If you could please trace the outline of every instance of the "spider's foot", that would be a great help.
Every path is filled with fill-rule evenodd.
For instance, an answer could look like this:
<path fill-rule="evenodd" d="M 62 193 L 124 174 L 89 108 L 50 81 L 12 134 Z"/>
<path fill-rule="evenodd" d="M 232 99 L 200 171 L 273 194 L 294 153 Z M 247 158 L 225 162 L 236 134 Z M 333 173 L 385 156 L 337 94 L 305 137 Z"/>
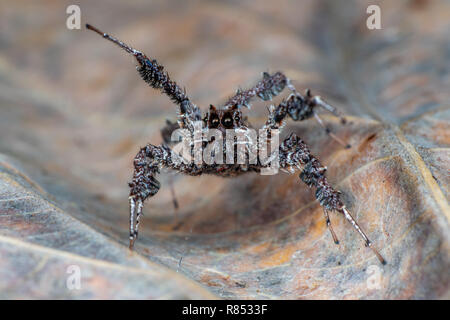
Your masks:
<path fill-rule="evenodd" d="M 341 244 L 340 243 L 337 237 L 332 229 L 330 229 L 333 239 L 334 243 L 337 245 Z"/>
<path fill-rule="evenodd" d="M 137 232 L 136 230 L 139 220 L 138 220 L 140 212 L 139 213 L 141 202 L 134 196 L 130 196 L 129 199 L 130 216 L 129 227 L 129 249 L 133 251 L 134 243 L 135 241 L 137 236 Z M 137 203 L 137 208 L 136 205 L 136 201 Z M 135 223 L 136 220 L 136 225 Z"/>
<path fill-rule="evenodd" d="M 335 141 L 339 144 L 345 149 L 349 149 L 351 148 L 351 144 L 347 143 L 343 140 L 337 136 L 327 128 L 326 131 L 329 136 Z"/>
<path fill-rule="evenodd" d="M 331 131 L 331 130 L 324 122 L 316 112 L 314 112 L 314 116 L 320 125 L 324 128 L 327 135 L 328 135 L 335 141 L 344 148 L 346 149 L 350 149 L 351 147 L 351 145 L 340 138 Z"/>
<path fill-rule="evenodd" d="M 370 248 L 374 253 L 375 254 L 382 265 L 386 265 L 387 263 L 386 261 L 376 248 L 373 245 L 370 241 L 367 244 L 366 242 L 366 246 Z"/>
<path fill-rule="evenodd" d="M 351 148 L 351 144 L 347 143 L 343 140 L 334 134 L 334 133 L 327 130 L 327 134 L 334 140 L 339 144 L 345 149 L 349 149 Z"/>
<path fill-rule="evenodd" d="M 130 235 L 129 248 L 131 250 L 133 250 L 134 247 L 135 237 Z"/>
<path fill-rule="evenodd" d="M 339 243 L 339 241 L 336 235 L 332 226 L 331 221 L 329 217 L 328 211 L 324 208 L 324 212 L 326 223 L 327 228 L 329 229 L 333 239 L 334 242 L 337 246 Z"/>
<path fill-rule="evenodd" d="M 354 228 L 361 236 L 365 242 L 365 245 L 371 249 L 374 253 L 380 262 L 381 264 L 385 265 L 386 261 L 378 251 L 373 245 L 361 228 L 354 219 L 351 215 L 350 213 L 345 206 L 343 206 L 336 211 L 338 211 L 344 214 L 345 218 L 351 223 Z"/>

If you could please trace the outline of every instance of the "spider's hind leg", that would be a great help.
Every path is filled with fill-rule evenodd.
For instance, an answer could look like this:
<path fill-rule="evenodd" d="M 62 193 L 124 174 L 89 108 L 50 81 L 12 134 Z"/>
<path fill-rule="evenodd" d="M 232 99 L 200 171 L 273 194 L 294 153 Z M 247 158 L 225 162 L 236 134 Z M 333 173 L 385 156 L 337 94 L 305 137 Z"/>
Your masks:
<path fill-rule="evenodd" d="M 323 208 L 326 224 L 332 235 L 333 241 L 336 243 L 334 244 L 339 244 L 339 241 L 332 227 L 331 221 L 329 217 L 329 215 L 327 209 Z"/>
<path fill-rule="evenodd" d="M 280 145 L 279 151 L 280 167 L 286 168 L 291 167 L 300 167 L 302 171 L 299 176 L 302 181 L 310 187 L 316 187 L 315 195 L 320 204 L 323 208 L 327 225 L 333 236 L 333 240 L 337 243 L 337 238 L 332 228 L 328 215 L 328 211 L 335 211 L 343 214 L 346 219 L 360 235 L 364 239 L 365 245 L 372 249 L 372 250 L 382 264 L 385 264 L 385 260 L 374 247 L 372 243 L 366 235 L 340 199 L 340 192 L 334 189 L 329 183 L 325 175 L 326 167 L 322 166 L 317 158 L 312 155 L 304 142 L 293 133 Z"/>

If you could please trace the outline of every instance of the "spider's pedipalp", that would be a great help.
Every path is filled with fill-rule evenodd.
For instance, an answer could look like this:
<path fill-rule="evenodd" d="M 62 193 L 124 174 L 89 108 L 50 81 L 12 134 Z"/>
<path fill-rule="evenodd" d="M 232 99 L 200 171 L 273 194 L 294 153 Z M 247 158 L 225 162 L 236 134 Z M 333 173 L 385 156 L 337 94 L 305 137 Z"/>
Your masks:
<path fill-rule="evenodd" d="M 335 211 L 343 214 L 346 219 L 361 236 L 365 242 L 366 246 L 370 247 L 382 264 L 386 263 L 384 259 L 378 251 L 373 246 L 371 242 L 358 224 L 353 218 L 343 203 L 340 198 L 340 192 L 332 188 L 325 176 L 326 168 L 322 166 L 317 158 L 311 154 L 306 144 L 296 134 L 291 134 L 288 138 L 284 140 L 279 149 L 280 155 L 280 168 L 286 168 L 293 167 L 298 163 L 302 170 L 299 176 L 302 181 L 309 186 L 316 188 L 315 196 L 323 208 L 327 225 L 332 233 L 333 239 L 336 244 L 337 238 L 332 229 L 328 215 L 328 211 Z"/>

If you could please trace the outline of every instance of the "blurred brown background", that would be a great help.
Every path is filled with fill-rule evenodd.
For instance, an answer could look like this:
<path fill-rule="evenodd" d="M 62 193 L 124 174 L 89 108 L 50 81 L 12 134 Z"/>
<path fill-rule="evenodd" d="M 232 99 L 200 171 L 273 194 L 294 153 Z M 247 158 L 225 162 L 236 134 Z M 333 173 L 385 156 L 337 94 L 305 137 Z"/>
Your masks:
<path fill-rule="evenodd" d="M 0 1 L 0 298 L 193 298 L 204 297 L 282 299 L 369 298 L 449 298 L 449 134 L 450 3 L 446 1 L 279 1 Z M 345 151 L 329 139 L 314 120 L 288 124 L 285 134 L 293 131 L 301 135 L 329 171 L 329 180 L 343 192 L 344 201 L 389 262 L 383 268 L 341 216 L 331 216 L 342 245 L 334 246 L 313 193 L 295 175 L 245 176 L 234 179 L 172 175 L 181 209 L 174 211 L 166 173 L 161 175 L 162 189 L 146 206 L 135 254 L 127 251 L 128 212 L 127 198 L 133 158 L 141 145 L 161 143 L 159 131 L 167 118 L 174 121 L 176 109 L 168 99 L 146 85 L 136 72 L 134 59 L 83 26 L 90 23 L 157 59 L 203 110 L 211 103 L 219 105 L 239 87 L 246 88 L 259 80 L 262 71 L 284 71 L 300 91 L 308 87 L 344 112 L 351 122 L 344 127 L 330 116 L 324 116 L 335 132 L 354 146 Z M 65 287 L 67 265 L 81 265 L 83 289 L 72 292 Z M 66 8 L 72 4 L 80 5 L 82 30 L 66 29 Z M 378 4 L 381 9 L 382 30 L 367 30 L 367 5 Z M 265 121 L 267 103 L 256 101 L 248 114 L 256 125 Z M 379 268 L 379 286 L 370 287 L 371 264 Z M 273 100 L 277 104 L 287 93 Z"/>

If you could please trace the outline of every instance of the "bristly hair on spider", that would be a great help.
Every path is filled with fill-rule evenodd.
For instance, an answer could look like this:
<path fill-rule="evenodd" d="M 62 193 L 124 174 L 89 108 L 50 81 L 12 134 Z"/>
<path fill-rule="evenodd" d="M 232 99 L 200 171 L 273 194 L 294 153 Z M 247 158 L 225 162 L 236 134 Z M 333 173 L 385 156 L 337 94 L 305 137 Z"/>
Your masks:
<path fill-rule="evenodd" d="M 186 129 L 193 133 L 195 129 L 195 123 L 201 121 L 206 129 L 229 130 L 247 130 L 252 127 L 242 112 L 244 107 L 249 108 L 251 100 L 256 97 L 266 101 L 279 94 L 287 87 L 292 93 L 278 105 L 270 107 L 268 119 L 261 129 L 266 131 L 281 130 L 288 117 L 295 121 L 300 121 L 314 117 L 332 139 L 345 148 L 351 147 L 330 130 L 318 114 L 318 110 L 322 109 L 336 116 L 345 124 L 345 119 L 336 108 L 327 103 L 319 96 L 315 96 L 307 89 L 304 94 L 299 93 L 282 72 L 269 73 L 264 72 L 261 80 L 249 90 L 239 90 L 220 107 L 210 106 L 208 111 L 203 115 L 198 107 L 190 101 L 186 93 L 176 82 L 172 81 L 162 65 L 119 40 L 88 24 L 86 27 L 112 42 L 136 58 L 138 71 L 142 79 L 152 87 L 160 90 L 169 97 L 178 108 L 177 122 L 168 121 L 162 131 L 164 143 L 158 146 L 149 144 L 139 150 L 134 159 L 134 170 L 129 192 L 129 229 L 130 235 L 129 246 L 132 250 L 138 235 L 138 229 L 145 200 L 154 196 L 160 188 L 160 182 L 155 178 L 163 167 L 186 175 L 197 176 L 204 174 L 231 177 L 250 172 L 260 173 L 268 165 L 258 159 L 256 163 L 228 164 L 186 163 L 175 158 L 176 154 L 172 152 L 170 136 L 177 129 Z M 363 239 L 366 246 L 370 248 L 382 264 L 387 263 L 352 216 L 340 197 L 340 193 L 330 185 L 325 175 L 326 169 L 310 151 L 305 142 L 293 132 L 278 146 L 279 167 L 289 172 L 300 171 L 299 177 L 307 186 L 315 188 L 315 195 L 324 212 L 325 222 L 335 243 L 340 243 L 333 229 L 329 216 L 330 211 L 341 213 Z M 207 145 L 212 141 L 202 141 Z"/>

